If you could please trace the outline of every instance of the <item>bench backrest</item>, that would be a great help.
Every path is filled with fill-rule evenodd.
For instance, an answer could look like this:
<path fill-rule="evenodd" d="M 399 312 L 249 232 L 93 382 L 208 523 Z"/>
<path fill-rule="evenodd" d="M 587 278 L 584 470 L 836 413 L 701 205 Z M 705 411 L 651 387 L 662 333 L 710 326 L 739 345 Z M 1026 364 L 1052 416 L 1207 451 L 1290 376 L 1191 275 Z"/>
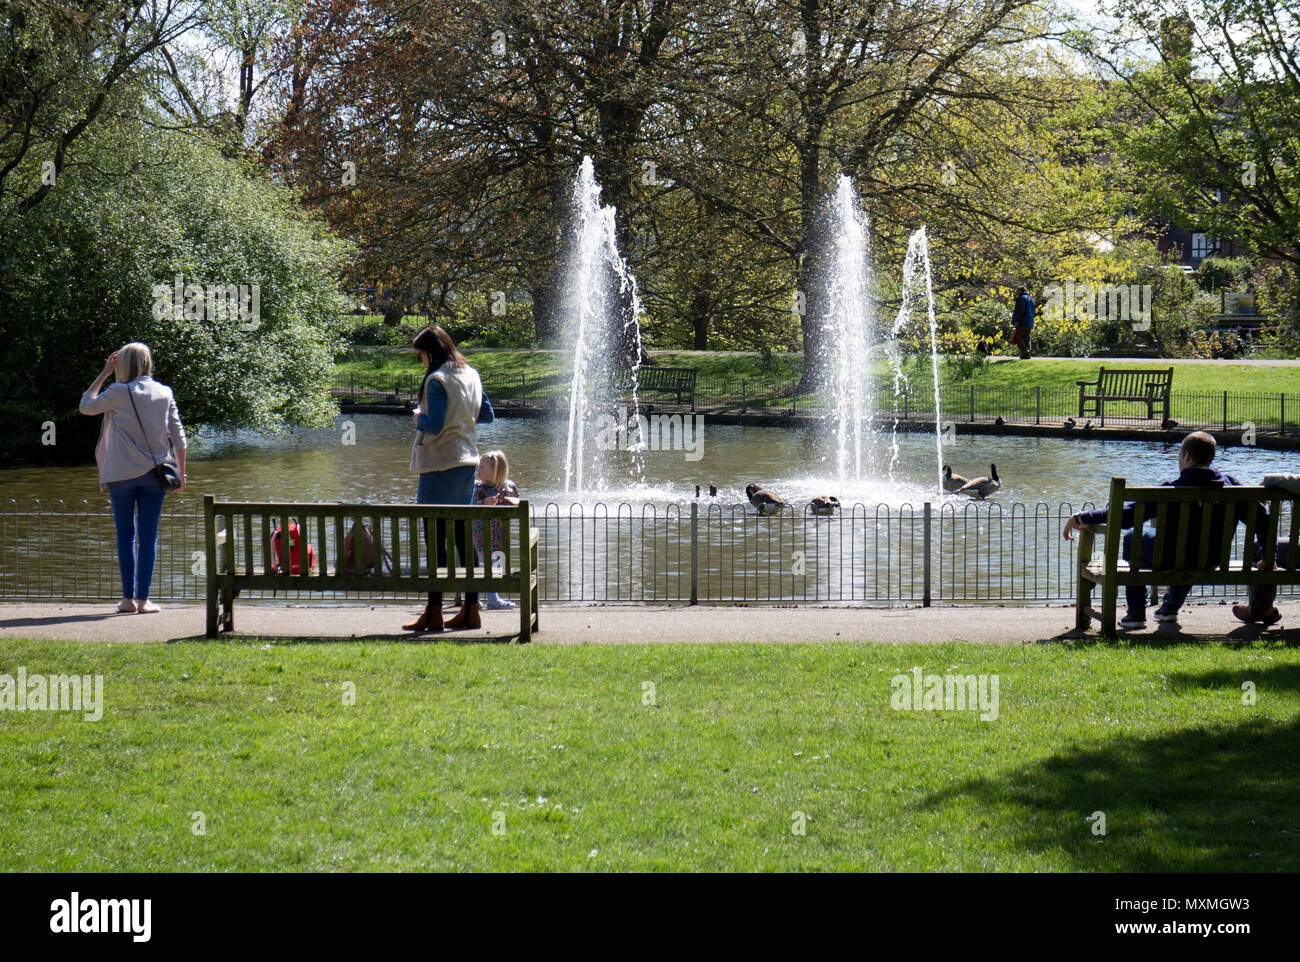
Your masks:
<path fill-rule="evenodd" d="M 1153 392 L 1167 390 L 1172 384 L 1173 368 L 1163 369 L 1141 369 L 1125 368 L 1109 370 L 1103 367 L 1099 370 L 1098 383 L 1098 394 L 1143 397 Z"/>
<path fill-rule="evenodd" d="M 1262 545 L 1263 557 L 1274 558 L 1280 533 L 1290 539 L 1290 565 L 1294 567 L 1300 548 L 1300 513 L 1296 509 L 1297 494 L 1278 487 L 1238 486 L 1219 488 L 1174 487 L 1128 487 L 1124 478 L 1113 478 L 1111 483 L 1108 520 L 1106 546 L 1106 566 L 1113 569 L 1120 553 L 1119 523 L 1125 503 L 1133 503 L 1135 540 L 1145 518 L 1156 525 L 1152 568 L 1163 570 L 1249 569 L 1255 560 L 1249 547 L 1258 540 Z M 1239 524 L 1244 525 L 1244 549 L 1239 558 L 1232 558 L 1232 548 Z M 1143 568 L 1140 550 L 1131 551 L 1130 570 Z M 1280 529 L 1285 507 L 1291 508 L 1285 528 Z"/>
<path fill-rule="evenodd" d="M 638 387 L 660 390 L 688 390 L 694 385 L 697 373 L 695 369 L 687 368 L 668 368 L 648 365 L 637 370 Z M 631 378 L 629 371 L 621 371 L 613 374 L 613 382 L 616 387 L 630 388 Z"/>
<path fill-rule="evenodd" d="M 386 590 L 388 584 L 428 574 L 437 556 L 432 545 L 438 519 L 444 520 L 447 563 L 458 576 L 494 578 L 492 558 L 494 547 L 492 522 L 500 522 L 502 538 L 496 548 L 505 554 L 502 590 L 508 590 L 503 579 L 529 556 L 529 504 L 524 500 L 518 506 L 256 502 L 218 502 L 209 494 L 204 500 L 209 569 L 219 576 L 258 570 L 261 578 L 272 574 L 272 536 L 277 526 L 282 528 L 284 571 L 272 577 L 284 578 L 288 587 Z M 317 568 L 302 563 L 297 574 L 288 571 L 288 531 L 290 522 L 298 522 L 303 562 L 308 543 L 316 549 Z M 360 534 L 364 524 L 371 528 L 377 562 L 370 573 L 365 572 L 364 543 Z M 455 520 L 463 521 L 469 558 L 456 565 Z M 476 561 L 472 525 L 482 521 L 483 558 Z M 355 530 L 350 572 L 345 553 L 348 531 Z M 382 560 L 383 549 L 392 557 L 391 571 Z M 225 531 L 222 543 L 218 546 L 217 531 Z M 426 544 L 424 529 L 428 524 L 430 544 Z"/>

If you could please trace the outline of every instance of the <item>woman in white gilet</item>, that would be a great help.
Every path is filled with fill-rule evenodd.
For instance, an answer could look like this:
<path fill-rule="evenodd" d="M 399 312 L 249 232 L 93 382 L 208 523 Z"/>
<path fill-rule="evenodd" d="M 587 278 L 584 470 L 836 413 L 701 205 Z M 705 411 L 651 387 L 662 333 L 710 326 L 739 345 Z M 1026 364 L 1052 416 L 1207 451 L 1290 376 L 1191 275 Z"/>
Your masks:
<path fill-rule="evenodd" d="M 434 324 L 419 333 L 412 343 L 427 371 L 412 415 L 417 432 L 413 446 L 410 467 L 419 477 L 417 504 L 471 505 L 479 457 L 475 431 L 477 423 L 492 423 L 495 415 L 476 371 L 467 362 L 445 330 Z M 441 592 L 430 592 L 424 612 L 417 620 L 402 626 L 407 631 L 440 631 L 444 629 Z M 477 593 L 467 593 L 459 613 L 446 622 L 447 629 L 481 628 L 481 619 Z M 447 565 L 446 521 L 438 519 L 433 533 L 437 566 Z M 459 563 L 464 564 L 471 556 L 464 522 L 454 522 L 454 538 Z M 425 525 L 426 543 L 431 533 Z"/>

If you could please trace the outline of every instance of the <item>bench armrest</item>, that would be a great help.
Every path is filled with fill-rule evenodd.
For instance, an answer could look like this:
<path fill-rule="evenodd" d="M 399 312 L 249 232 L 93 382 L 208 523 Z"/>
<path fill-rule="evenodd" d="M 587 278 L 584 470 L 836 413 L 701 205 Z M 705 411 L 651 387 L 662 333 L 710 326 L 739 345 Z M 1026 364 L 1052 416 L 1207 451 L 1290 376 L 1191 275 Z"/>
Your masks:
<path fill-rule="evenodd" d="M 1093 525 L 1084 525 L 1079 532 L 1078 562 L 1081 567 L 1087 564 L 1091 559 L 1095 543 L 1095 539 L 1098 534 L 1105 536 L 1107 532 L 1107 524 L 1095 524 Z"/>

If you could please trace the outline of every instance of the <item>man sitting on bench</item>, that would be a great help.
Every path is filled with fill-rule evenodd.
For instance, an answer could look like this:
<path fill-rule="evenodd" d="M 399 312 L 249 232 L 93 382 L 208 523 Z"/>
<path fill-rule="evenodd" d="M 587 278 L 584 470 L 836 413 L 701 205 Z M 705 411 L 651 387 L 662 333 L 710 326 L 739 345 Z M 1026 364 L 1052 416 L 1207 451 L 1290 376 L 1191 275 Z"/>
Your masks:
<path fill-rule="evenodd" d="M 1210 467 L 1217 451 L 1217 443 L 1210 434 L 1198 431 L 1186 436 L 1180 447 L 1178 461 L 1180 472 L 1178 478 L 1163 483 L 1167 486 L 1221 488 L 1227 486 L 1241 486 L 1239 481 Z M 1145 628 L 1147 588 L 1143 585 L 1125 585 L 1127 613 L 1119 623 L 1126 631 Z M 1178 612 L 1191 590 L 1191 585 L 1171 585 L 1155 613 L 1155 621 L 1162 623 L 1177 623 Z M 1107 523 L 1108 507 L 1072 515 L 1065 526 L 1063 537 L 1073 541 L 1073 533 L 1088 525 Z M 1131 503 L 1124 507 L 1120 528 L 1141 530 L 1143 522 L 1156 518 L 1157 505 L 1149 502 L 1145 507 L 1143 519 L 1133 519 L 1134 507 Z M 1153 556 L 1156 533 L 1142 530 L 1140 545 L 1141 564 L 1149 569 L 1155 567 Z M 1197 544 L 1202 519 L 1194 512 L 1189 519 L 1188 544 Z M 1125 561 L 1131 561 L 1133 530 L 1124 535 L 1121 555 Z M 1177 542 L 1177 530 L 1170 528 L 1165 535 L 1166 554 L 1171 554 Z M 1245 522 L 1246 506 L 1240 503 L 1235 509 L 1238 523 Z M 1171 517 L 1168 523 L 1174 526 L 1177 522 Z M 1261 530 L 1267 526 L 1261 523 Z"/>

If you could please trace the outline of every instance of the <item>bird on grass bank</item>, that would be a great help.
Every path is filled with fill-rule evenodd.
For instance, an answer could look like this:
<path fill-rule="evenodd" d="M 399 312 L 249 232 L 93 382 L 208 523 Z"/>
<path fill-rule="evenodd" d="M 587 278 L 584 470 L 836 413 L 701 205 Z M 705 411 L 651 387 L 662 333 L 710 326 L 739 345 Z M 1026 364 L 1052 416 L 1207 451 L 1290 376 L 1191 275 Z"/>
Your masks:
<path fill-rule="evenodd" d="M 755 483 L 751 483 L 745 487 L 746 498 L 758 509 L 760 514 L 773 514 L 785 507 L 786 503 L 783 498 Z"/>
<path fill-rule="evenodd" d="M 1001 484 L 995 464 L 990 464 L 990 476 L 971 479 L 955 493 L 965 494 L 978 499 L 985 499 L 1000 489 Z"/>
<path fill-rule="evenodd" d="M 955 475 L 949 465 L 945 464 L 943 467 L 943 490 L 947 493 L 954 493 L 960 490 L 964 485 L 968 483 L 969 479 L 959 475 Z"/>

